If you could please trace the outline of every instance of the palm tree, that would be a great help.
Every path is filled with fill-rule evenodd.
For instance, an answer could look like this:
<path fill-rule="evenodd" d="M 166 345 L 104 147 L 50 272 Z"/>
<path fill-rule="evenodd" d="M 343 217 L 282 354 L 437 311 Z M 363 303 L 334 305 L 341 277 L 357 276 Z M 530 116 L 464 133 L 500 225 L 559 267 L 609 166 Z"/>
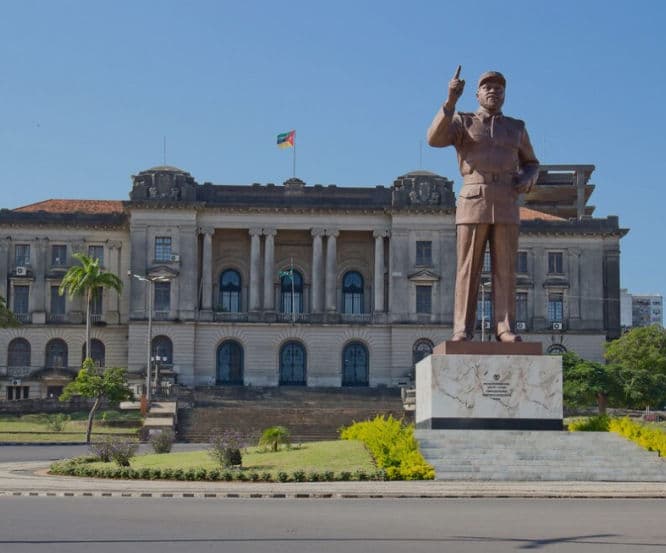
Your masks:
<path fill-rule="evenodd" d="M 70 267 L 64 276 L 59 288 L 59 294 L 63 295 L 66 291 L 70 297 L 77 296 L 85 296 L 86 306 L 86 332 L 85 337 L 86 351 L 86 358 L 90 357 L 91 353 L 90 346 L 90 319 L 92 302 L 96 298 L 100 288 L 111 288 L 120 294 L 123 284 L 119 277 L 112 273 L 102 271 L 99 265 L 99 259 L 78 253 L 72 255 L 81 264 Z"/>

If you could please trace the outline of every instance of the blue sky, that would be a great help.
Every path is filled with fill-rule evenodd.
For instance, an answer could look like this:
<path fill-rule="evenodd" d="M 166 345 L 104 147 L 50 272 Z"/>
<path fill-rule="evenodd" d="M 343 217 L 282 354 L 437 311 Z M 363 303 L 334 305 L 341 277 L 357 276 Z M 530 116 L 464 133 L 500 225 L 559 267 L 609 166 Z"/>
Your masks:
<path fill-rule="evenodd" d="M 663 244 L 666 196 L 664 161 L 666 154 L 666 42 L 663 31 L 666 2 L 557 1 L 357 1 L 315 2 L 139 1 L 3 0 L 0 24 L 0 175 L 4 193 L 0 206 L 11 208 L 49 198 L 127 199 L 131 174 L 163 162 L 163 137 L 167 136 L 167 163 L 188 170 L 197 180 L 225 184 L 281 182 L 291 175 L 291 152 L 275 148 L 275 135 L 293 128 L 297 131 L 297 175 L 308 183 L 363 186 L 390 185 L 395 177 L 419 167 L 419 145 L 458 63 L 468 86 L 458 106 L 461 110 L 475 110 L 474 88 L 479 74 L 489 68 L 501 70 L 508 79 L 505 113 L 525 120 L 541 163 L 594 163 L 596 216 L 619 215 L 621 225 L 632 230 L 622 241 L 622 285 L 637 293 L 665 293 L 666 257 Z M 421 167 L 460 181 L 453 151 L 429 148 L 423 144 Z"/>

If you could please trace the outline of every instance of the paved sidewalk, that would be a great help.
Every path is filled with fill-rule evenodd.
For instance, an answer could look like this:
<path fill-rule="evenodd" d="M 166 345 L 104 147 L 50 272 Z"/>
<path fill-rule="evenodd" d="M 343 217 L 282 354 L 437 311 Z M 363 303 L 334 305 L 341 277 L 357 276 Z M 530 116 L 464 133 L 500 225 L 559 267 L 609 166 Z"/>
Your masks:
<path fill-rule="evenodd" d="M 121 480 L 50 476 L 45 473 L 49 463 L 35 461 L 6 463 L 0 463 L 0 496 L 48 496 L 71 497 L 82 496 L 105 497 L 249 498 L 435 498 L 666 498 L 666 482 L 652 483 L 626 482 L 510 482 L 419 481 L 409 482 L 360 482 L 280 483 L 212 482 Z"/>

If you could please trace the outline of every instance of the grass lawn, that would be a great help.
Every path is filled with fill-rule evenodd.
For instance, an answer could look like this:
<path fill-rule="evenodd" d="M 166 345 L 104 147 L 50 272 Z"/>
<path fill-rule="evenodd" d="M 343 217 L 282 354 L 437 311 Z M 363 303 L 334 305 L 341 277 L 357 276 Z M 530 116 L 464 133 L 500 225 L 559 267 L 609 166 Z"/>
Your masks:
<path fill-rule="evenodd" d="M 19 416 L 7 415 L 0 415 L 0 441 L 49 442 L 78 441 L 84 441 L 88 412 L 78 412 L 70 414 L 71 420 L 65 426 L 62 432 L 56 432 L 48 427 L 46 414 L 31 414 Z M 116 434 L 135 434 L 141 423 L 141 415 L 137 412 L 102 411 L 96 416 L 93 428 L 93 435 Z M 117 422 L 136 423 L 136 428 L 128 427 L 114 427 L 107 423 Z"/>
<path fill-rule="evenodd" d="M 264 452 L 254 447 L 243 451 L 243 469 L 249 471 L 277 473 L 281 471 L 290 473 L 296 470 L 311 472 L 335 471 L 334 472 L 363 470 L 370 473 L 376 469 L 372 458 L 361 441 L 347 440 L 338 440 L 334 441 L 310 442 L 302 444 L 298 449 L 283 449 L 277 452 Z M 135 457 L 131 462 L 131 467 L 136 469 L 145 468 L 167 468 L 187 470 L 191 468 L 222 469 L 205 450 L 194 451 L 164 454 L 148 454 Z M 90 463 L 92 467 L 116 466 L 113 463 L 99 463 Z"/>

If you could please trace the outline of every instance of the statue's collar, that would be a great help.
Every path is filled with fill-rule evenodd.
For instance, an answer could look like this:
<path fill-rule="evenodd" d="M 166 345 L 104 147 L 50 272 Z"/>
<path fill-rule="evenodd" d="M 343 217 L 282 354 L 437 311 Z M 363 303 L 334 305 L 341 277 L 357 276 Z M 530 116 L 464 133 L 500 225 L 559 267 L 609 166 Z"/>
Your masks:
<path fill-rule="evenodd" d="M 497 111 L 493 113 L 482 107 L 479 107 L 479 108 L 475 114 L 483 120 L 486 120 L 494 116 L 494 117 L 498 117 L 503 115 L 501 110 Z"/>

